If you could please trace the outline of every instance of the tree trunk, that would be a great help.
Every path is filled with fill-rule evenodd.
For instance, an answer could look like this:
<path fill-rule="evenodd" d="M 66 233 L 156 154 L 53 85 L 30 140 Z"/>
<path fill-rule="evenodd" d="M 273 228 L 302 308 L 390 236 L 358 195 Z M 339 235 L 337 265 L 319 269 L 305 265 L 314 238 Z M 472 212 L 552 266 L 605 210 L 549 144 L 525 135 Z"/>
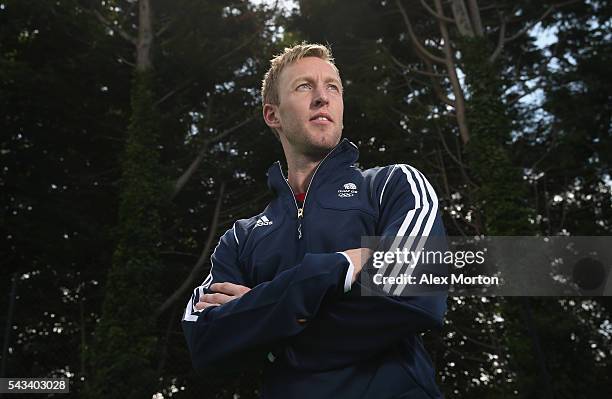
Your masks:
<path fill-rule="evenodd" d="M 458 77 L 452 48 L 450 42 L 450 37 L 447 26 L 447 23 L 439 19 L 438 20 L 439 28 L 444 41 L 443 48 L 445 56 L 445 65 L 451 84 L 455 99 L 455 113 L 461 137 L 464 144 L 468 143 L 470 136 L 469 129 L 466 117 L 465 96 Z M 436 10 L 438 14 L 443 15 L 443 10 L 441 0 L 435 0 Z"/>
<path fill-rule="evenodd" d="M 513 165 L 507 147 L 511 137 L 512 123 L 506 112 L 506 107 L 502 100 L 502 93 L 499 67 L 494 63 L 487 62 L 491 51 L 485 38 L 465 38 L 459 43 L 463 56 L 463 65 L 466 75 L 466 86 L 470 93 L 470 98 L 467 105 L 467 118 L 470 129 L 470 143 L 466 146 L 468 164 L 479 188 L 475 195 L 485 229 L 484 233 L 493 236 L 507 236 L 534 235 L 538 232 L 529 219 L 533 217 L 533 210 L 527 204 L 528 190 L 520 169 Z M 525 370 L 533 370 L 526 375 L 539 375 L 540 385 L 527 386 L 527 390 L 539 391 L 547 398 L 553 398 L 553 391 L 544 353 L 540 343 L 538 331 L 527 300 L 519 302 L 510 297 L 504 307 L 507 319 L 521 319 L 520 329 L 514 332 L 520 335 L 520 330 L 526 329 L 532 344 L 533 351 L 517 357 L 515 367 Z"/>
<path fill-rule="evenodd" d="M 151 53 L 153 43 L 152 12 L 150 2 L 150 0 L 139 0 L 139 14 L 138 21 L 139 21 L 137 42 L 136 47 L 136 57 L 137 61 L 136 66 L 137 71 L 142 72 L 152 69 Z"/>
<path fill-rule="evenodd" d="M 86 387 L 86 396 L 92 398 L 132 398 L 151 397 L 155 392 L 158 384 L 157 371 L 158 342 L 156 309 L 161 302 L 158 286 L 161 276 L 161 264 L 158 247 L 161 242 L 161 222 L 160 209 L 167 190 L 161 178 L 158 121 L 158 114 L 155 110 L 154 101 L 151 53 L 153 43 L 152 22 L 152 12 L 149 0 L 139 0 L 138 36 L 135 42 L 137 63 L 135 67 L 131 90 L 131 114 L 121 166 L 122 173 L 116 247 L 104 290 L 105 295 L 100 320 L 95 330 L 94 342 L 88 353 L 91 375 Z"/>
<path fill-rule="evenodd" d="M 452 0 L 451 4 L 456 25 L 461 36 L 468 37 L 474 37 L 474 32 L 470 20 L 467 9 L 465 5 L 464 0 Z M 436 0 L 436 6 L 438 6 L 437 2 Z"/>

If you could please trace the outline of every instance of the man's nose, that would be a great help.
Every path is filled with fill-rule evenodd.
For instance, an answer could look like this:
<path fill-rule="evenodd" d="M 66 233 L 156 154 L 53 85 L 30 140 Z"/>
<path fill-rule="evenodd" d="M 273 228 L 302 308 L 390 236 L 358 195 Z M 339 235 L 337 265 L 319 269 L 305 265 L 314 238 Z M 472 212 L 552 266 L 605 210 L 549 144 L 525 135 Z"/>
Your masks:
<path fill-rule="evenodd" d="M 328 93 L 322 88 L 316 88 L 313 94 L 314 94 L 313 100 L 312 103 L 313 107 L 318 108 L 325 105 L 329 104 L 329 102 Z"/>

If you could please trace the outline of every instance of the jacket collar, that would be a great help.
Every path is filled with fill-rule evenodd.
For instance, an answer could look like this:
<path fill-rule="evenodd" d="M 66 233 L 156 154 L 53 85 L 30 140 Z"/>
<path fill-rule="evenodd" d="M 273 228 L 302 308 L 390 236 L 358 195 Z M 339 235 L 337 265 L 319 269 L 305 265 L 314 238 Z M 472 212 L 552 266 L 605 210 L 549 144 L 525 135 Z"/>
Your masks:
<path fill-rule="evenodd" d="M 339 167 L 345 165 L 352 165 L 358 160 L 359 154 L 357 146 L 344 137 L 337 146 L 333 148 L 321 162 L 314 173 L 309 189 L 315 189 L 313 183 L 318 184 L 329 174 L 334 172 Z M 281 161 L 276 161 L 268 170 L 268 186 L 277 196 L 284 197 L 289 197 L 293 204 L 293 193 L 282 171 Z"/>

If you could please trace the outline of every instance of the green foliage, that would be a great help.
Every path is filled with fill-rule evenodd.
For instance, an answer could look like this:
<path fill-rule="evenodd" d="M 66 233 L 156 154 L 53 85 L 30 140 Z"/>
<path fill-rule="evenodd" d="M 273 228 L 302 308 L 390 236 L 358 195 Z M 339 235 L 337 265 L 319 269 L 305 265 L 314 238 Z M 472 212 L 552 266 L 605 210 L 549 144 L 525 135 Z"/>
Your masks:
<path fill-rule="evenodd" d="M 8 285 L 11 273 L 18 272 L 16 308 L 9 342 L 11 353 L 7 360 L 7 376 L 65 376 L 69 373 L 83 374 L 81 349 L 87 345 L 88 335 L 93 329 L 99 304 L 97 281 L 102 279 L 111 261 L 113 249 L 111 234 L 118 213 L 114 183 L 118 176 L 118 155 L 123 147 L 118 144 L 127 122 L 124 116 L 111 110 L 129 107 L 129 96 L 123 89 L 129 82 L 129 74 L 107 61 L 118 54 L 100 28 L 79 12 L 75 1 L 51 2 L 23 1 L 3 1 L 0 13 L 0 183 L 3 220 L 0 229 L 2 238 L 1 257 L 7 261 L 0 271 L 0 282 Z M 3 326 L 8 296 L 4 295 L 0 301 Z M 73 378 L 75 391 L 80 389 L 80 378 Z M 101 91 L 106 84 L 111 86 L 111 92 Z"/>
<path fill-rule="evenodd" d="M 465 81 L 469 95 L 467 102 L 467 121 L 470 132 L 470 142 L 466 145 L 468 165 L 478 184 L 476 200 L 480 204 L 484 233 L 495 236 L 512 235 L 532 235 L 536 229 L 529 223 L 529 219 L 533 214 L 533 210 L 529 208 L 526 199 L 527 192 L 520 168 L 512 163 L 508 149 L 508 143 L 511 139 L 512 124 L 507 114 L 506 106 L 502 103 L 502 84 L 499 65 L 491 64 L 487 59 L 491 51 L 486 40 L 481 38 L 463 38 L 459 45 L 462 53 L 462 60 L 461 64 L 466 76 Z"/>
<path fill-rule="evenodd" d="M 153 102 L 151 73 L 136 72 L 133 82 L 132 97 L 132 115 L 126 139 L 125 153 L 123 157 L 118 226 L 118 241 L 105 287 L 105 298 L 102 309 L 101 318 L 94 335 L 95 340 L 88 358 L 91 369 L 91 380 L 87 385 L 86 396 L 103 398 L 116 397 L 134 398 L 142 396 L 142 392 L 152 392 L 156 386 L 156 365 L 158 338 L 156 331 L 156 316 L 154 310 L 160 303 L 161 262 L 158 254 L 161 237 L 161 223 L 160 210 L 161 199 L 168 195 L 161 185 L 158 141 L 159 137 L 157 114 Z"/>

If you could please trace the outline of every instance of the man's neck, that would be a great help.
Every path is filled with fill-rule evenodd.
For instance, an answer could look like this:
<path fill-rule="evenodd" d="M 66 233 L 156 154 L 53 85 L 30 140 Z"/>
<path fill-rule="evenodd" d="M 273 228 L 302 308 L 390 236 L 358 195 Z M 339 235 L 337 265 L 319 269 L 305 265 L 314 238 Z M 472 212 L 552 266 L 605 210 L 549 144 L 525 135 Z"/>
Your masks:
<path fill-rule="evenodd" d="M 291 188 L 295 194 L 306 193 L 310 182 L 318 165 L 324 158 L 326 154 L 307 154 L 300 151 L 282 140 L 281 140 L 288 168 L 287 179 Z"/>
<path fill-rule="evenodd" d="M 315 160 L 302 156 L 287 157 L 288 169 L 288 182 L 295 194 L 301 193 L 305 193 L 307 190 L 310 182 L 318 165 L 321 161 L 321 159 Z"/>
<path fill-rule="evenodd" d="M 318 150 L 305 151 L 294 146 L 287 142 L 285 138 L 281 136 L 281 143 L 287 164 L 288 168 L 287 179 L 291 188 L 295 194 L 306 193 L 316 170 L 318 166 L 333 148 L 317 151 Z"/>

